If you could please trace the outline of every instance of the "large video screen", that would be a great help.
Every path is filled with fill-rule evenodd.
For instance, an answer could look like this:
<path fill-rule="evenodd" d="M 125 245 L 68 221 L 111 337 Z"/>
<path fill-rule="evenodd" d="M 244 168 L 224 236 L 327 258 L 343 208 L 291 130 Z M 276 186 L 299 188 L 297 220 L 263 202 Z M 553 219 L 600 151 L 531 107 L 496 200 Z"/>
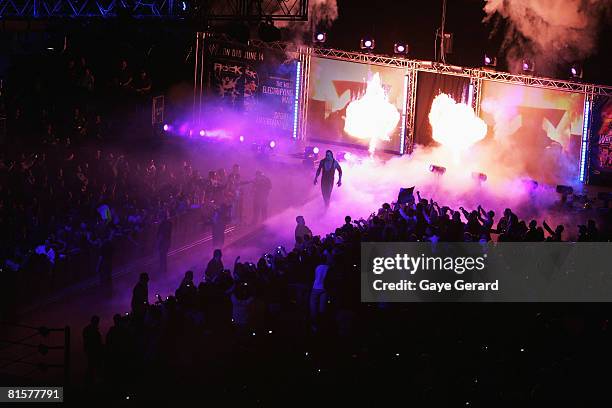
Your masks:
<path fill-rule="evenodd" d="M 484 142 L 496 147 L 497 159 L 507 165 L 522 168 L 523 173 L 534 180 L 546 183 L 564 183 L 575 182 L 579 176 L 581 139 L 582 135 L 585 99 L 584 94 L 489 81 L 483 81 L 480 117 L 488 124 L 488 134 Z"/>
<path fill-rule="evenodd" d="M 346 110 L 349 103 L 364 94 L 367 86 L 367 82 L 375 73 L 379 74 L 390 103 L 396 107 L 399 113 L 403 114 L 404 104 L 404 70 L 400 68 L 378 66 L 313 57 L 311 61 L 308 110 L 307 136 L 309 140 L 319 141 L 353 147 L 357 146 L 367 148 L 369 144 L 367 140 L 356 138 L 344 132 Z M 376 149 L 394 153 L 401 153 L 401 137 L 402 121 L 401 119 L 387 141 L 380 141 Z"/>

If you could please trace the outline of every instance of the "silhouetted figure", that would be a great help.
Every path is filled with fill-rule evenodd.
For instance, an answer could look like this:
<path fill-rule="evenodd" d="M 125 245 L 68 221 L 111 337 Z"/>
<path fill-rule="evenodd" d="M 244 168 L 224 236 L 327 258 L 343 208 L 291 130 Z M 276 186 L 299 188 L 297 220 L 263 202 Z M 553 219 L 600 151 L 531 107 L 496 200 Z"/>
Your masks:
<path fill-rule="evenodd" d="M 83 345 L 87 360 L 86 382 L 95 383 L 102 367 L 103 355 L 103 350 L 102 337 L 99 330 L 99 324 L 100 318 L 94 314 L 91 319 L 90 324 L 85 327 L 83 331 Z"/>
<path fill-rule="evenodd" d="M 447 237 L 448 241 L 453 242 L 459 242 L 463 241 L 464 237 L 465 224 L 461 220 L 459 211 L 455 211 L 452 216 L 452 218 L 448 226 L 447 233 Z"/>
<path fill-rule="evenodd" d="M 529 226 L 527 231 L 525 235 L 525 241 L 528 242 L 539 242 L 544 240 L 544 236 L 540 237 L 540 233 L 537 227 L 537 222 L 536 220 L 532 220 L 529 222 Z"/>
<path fill-rule="evenodd" d="M 183 303 L 187 305 L 194 305 L 197 293 L 197 290 L 194 284 L 193 279 L 193 271 L 187 271 L 184 276 L 179 286 L 175 292 L 175 295 L 178 301 Z"/>
<path fill-rule="evenodd" d="M 129 334 L 121 315 L 116 313 L 113 317 L 114 325 L 110 327 L 107 333 L 105 342 L 106 360 L 106 377 L 114 391 L 120 391 L 116 388 L 121 388 L 128 375 L 129 368 L 130 349 Z"/>
<path fill-rule="evenodd" d="M 246 282 L 239 282 L 236 286 L 231 296 L 232 308 L 232 317 L 235 325 L 241 330 L 252 328 L 256 327 L 256 316 L 257 312 L 256 307 L 256 300 L 251 286 Z"/>
<path fill-rule="evenodd" d="M 562 240 L 562 234 L 564 230 L 564 226 L 562 225 L 557 225 L 557 226 L 554 231 L 551 228 L 546 222 L 547 221 L 543 221 L 543 226 L 544 228 L 550 235 L 546 240 L 550 242 L 561 242 Z"/>
<path fill-rule="evenodd" d="M 339 177 L 337 184 L 339 188 L 342 184 L 342 170 L 338 162 L 334 159 L 332 150 L 327 150 L 325 159 L 321 160 L 315 176 L 314 183 L 316 185 L 320 174 L 322 173 L 321 180 L 321 190 L 324 202 L 326 207 L 329 207 L 332 192 L 333 188 L 336 170 L 338 171 Z"/>
<path fill-rule="evenodd" d="M 596 224 L 595 220 L 591 219 L 590 218 L 587 222 L 586 231 L 586 235 L 587 241 L 592 242 L 597 242 L 601 240 L 600 232 L 599 231 L 596 225 Z"/>
<path fill-rule="evenodd" d="M 148 304 L 148 287 L 149 277 L 147 273 L 141 273 L 138 281 L 136 285 L 134 286 L 131 304 L 132 311 L 136 317 L 142 317 L 145 311 Z"/>
<path fill-rule="evenodd" d="M 306 225 L 305 220 L 303 216 L 296 216 L 296 222 L 297 224 L 295 230 L 295 240 L 296 246 L 303 244 L 307 239 L 312 238 L 312 231 Z"/>
<path fill-rule="evenodd" d="M 503 215 L 498 222 L 496 230 L 498 234 L 503 234 L 507 232 L 512 212 L 510 208 L 506 208 L 503 213 Z"/>
<path fill-rule="evenodd" d="M 345 218 L 345 223 L 341 228 L 342 233 L 345 235 L 351 235 L 355 228 L 352 223 L 352 219 L 351 217 L 347 215 Z"/>
<path fill-rule="evenodd" d="M 121 60 L 120 64 L 120 68 L 118 73 L 117 80 L 116 78 L 118 84 L 121 89 L 126 89 L 132 85 L 133 78 L 128 66 L 128 62 L 125 60 Z"/>
<path fill-rule="evenodd" d="M 159 269 L 160 273 L 165 274 L 167 271 L 167 260 L 169 249 L 171 245 L 172 226 L 172 222 L 168 218 L 168 214 L 166 213 L 163 218 L 159 225 L 158 229 L 157 238 L 158 243 L 159 263 Z"/>
<path fill-rule="evenodd" d="M 485 239 L 487 242 L 491 241 L 491 233 L 493 228 L 494 222 L 495 212 L 491 210 L 486 213 L 483 207 L 479 205 L 478 208 L 478 220 L 482 223 L 481 230 L 481 238 Z"/>
<path fill-rule="evenodd" d="M 228 207 L 225 205 L 217 205 L 214 210 L 212 216 L 211 223 L 212 221 L 212 240 L 213 246 L 218 248 L 222 248 L 224 244 L 224 237 L 228 216 Z"/>
<path fill-rule="evenodd" d="M 133 81 L 133 86 L 134 90 L 138 96 L 143 100 L 141 101 L 146 101 L 149 96 L 151 91 L 152 85 L 150 78 L 145 70 L 141 70 Z"/>
<path fill-rule="evenodd" d="M 325 260 L 315 268 L 315 275 L 310 298 L 310 316 L 312 324 L 312 329 L 316 331 L 320 326 L 322 316 L 326 310 L 328 298 L 328 294 L 325 288 L 324 284 L 331 262 L 331 256 L 328 254 Z"/>
<path fill-rule="evenodd" d="M 268 197 L 272 187 L 271 180 L 260 171 L 255 172 L 254 186 L 253 209 L 253 223 L 256 224 L 261 221 L 265 221 L 267 215 Z"/>
<path fill-rule="evenodd" d="M 214 282 L 223 272 L 224 268 L 222 260 L 222 251 L 219 249 L 215 249 L 213 253 L 213 257 L 208 263 L 204 274 L 206 281 Z"/>
<path fill-rule="evenodd" d="M 248 183 L 241 181 L 240 167 L 238 164 L 234 164 L 231 172 L 228 177 L 227 189 L 232 205 L 232 213 L 231 218 L 234 223 L 241 224 L 243 216 L 243 199 L 244 195 L 243 186 Z"/>

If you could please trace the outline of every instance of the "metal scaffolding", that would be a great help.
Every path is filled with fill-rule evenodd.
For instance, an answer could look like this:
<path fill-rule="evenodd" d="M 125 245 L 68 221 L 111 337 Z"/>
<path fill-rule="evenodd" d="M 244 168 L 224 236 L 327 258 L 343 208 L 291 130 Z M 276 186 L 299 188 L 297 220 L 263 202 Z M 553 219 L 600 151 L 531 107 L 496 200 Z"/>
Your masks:
<path fill-rule="evenodd" d="M 123 14 L 136 18 L 183 19 L 190 19 L 207 22 L 232 20 L 239 21 L 308 21 L 308 0 L 202 0 L 191 1 L 185 0 L 0 0 L 0 19 L 15 18 L 114 18 Z"/>
<path fill-rule="evenodd" d="M 307 21 L 308 17 L 308 0 L 220 0 L 207 2 L 207 8 L 203 10 L 204 14 L 208 20 L 252 20 L 256 21 L 261 20 L 292 21 Z"/>
<path fill-rule="evenodd" d="M 513 74 L 481 68 L 469 68 L 429 61 L 414 60 L 398 57 L 386 56 L 319 48 L 307 48 L 302 50 L 312 56 L 367 64 L 407 68 L 413 70 L 474 78 L 499 82 L 519 84 L 534 87 L 544 88 L 583 93 L 591 93 L 595 95 L 601 95 L 612 96 L 612 87 L 585 83 L 581 82 L 518 74 Z"/>
<path fill-rule="evenodd" d="M 60 18 L 114 18 L 124 13 L 136 18 L 177 18 L 185 15 L 181 13 L 181 2 L 172 0 L 66 0 L 0 0 L 0 19 L 17 18 L 33 18 L 37 19 Z"/>

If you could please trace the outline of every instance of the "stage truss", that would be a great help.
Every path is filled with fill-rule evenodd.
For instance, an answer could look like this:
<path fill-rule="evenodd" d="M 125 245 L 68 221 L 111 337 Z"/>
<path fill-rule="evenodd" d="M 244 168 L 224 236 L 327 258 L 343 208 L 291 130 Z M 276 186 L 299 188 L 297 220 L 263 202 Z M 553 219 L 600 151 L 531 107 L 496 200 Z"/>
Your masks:
<path fill-rule="evenodd" d="M 181 7 L 181 2 L 177 0 L 80 0 L 0 0 L 0 19 L 15 18 L 31 18 L 38 19 L 61 18 L 115 18 L 122 14 L 130 15 L 135 18 L 178 18 L 186 16 Z"/>
<path fill-rule="evenodd" d="M 305 46 L 299 47 L 285 43 L 267 43 L 259 41 L 250 41 L 252 47 L 282 50 L 300 62 L 300 82 L 298 103 L 297 122 L 293 136 L 301 140 L 308 140 L 308 99 L 310 84 L 310 69 L 312 57 L 332 59 L 365 64 L 401 68 L 405 70 L 405 109 L 403 113 L 401 154 L 411 153 L 414 146 L 416 95 L 419 71 L 465 77 L 470 79 L 471 104 L 476 114 L 480 115 L 483 81 L 490 81 L 585 94 L 584 128 L 582 141 L 580 167 L 581 181 L 588 182 L 588 171 L 590 152 L 589 140 L 593 101 L 596 96 L 612 96 L 612 87 L 579 82 L 527 75 L 513 74 L 482 68 L 469 68 L 429 61 L 415 60 L 404 58 Z M 196 68 L 194 85 L 194 112 L 200 117 L 201 106 L 202 94 L 206 90 L 202 87 L 204 54 L 196 59 Z M 198 33 L 198 41 L 204 41 L 208 37 L 203 33 Z M 199 48 L 203 53 L 203 47 Z M 198 59 L 200 64 L 198 69 Z"/>
<path fill-rule="evenodd" d="M 13 18 L 33 18 L 37 19 L 60 18 L 116 18 L 122 14 L 137 18 L 180 19 L 189 19 L 203 22 L 232 20 L 237 21 L 308 21 L 308 0 L 198 0 L 194 1 L 170 0 L 0 0 L 0 19 Z"/>
<path fill-rule="evenodd" d="M 250 20 L 303 21 L 307 21 L 308 17 L 308 0 L 218 0 L 216 1 L 201 1 L 196 4 L 205 4 L 203 12 L 207 20 L 237 20 L 241 21 Z"/>

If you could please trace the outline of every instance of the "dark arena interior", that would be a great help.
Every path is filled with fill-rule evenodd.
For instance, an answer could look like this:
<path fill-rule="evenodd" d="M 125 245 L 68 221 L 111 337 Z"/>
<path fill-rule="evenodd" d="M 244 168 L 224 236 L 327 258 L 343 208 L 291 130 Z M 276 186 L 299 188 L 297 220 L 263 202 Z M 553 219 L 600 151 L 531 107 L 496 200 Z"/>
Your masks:
<path fill-rule="evenodd" d="M 380 4 L 364 0 L 215 0 L 95 2 L 91 0 L 0 0 L 0 407 L 44 402 L 83 406 L 118 406 L 150 403 L 165 406 L 390 406 L 396 404 L 424 407 L 594 407 L 608 404 L 612 356 L 612 77 L 612 3 L 608 0 L 442 0 Z"/>

